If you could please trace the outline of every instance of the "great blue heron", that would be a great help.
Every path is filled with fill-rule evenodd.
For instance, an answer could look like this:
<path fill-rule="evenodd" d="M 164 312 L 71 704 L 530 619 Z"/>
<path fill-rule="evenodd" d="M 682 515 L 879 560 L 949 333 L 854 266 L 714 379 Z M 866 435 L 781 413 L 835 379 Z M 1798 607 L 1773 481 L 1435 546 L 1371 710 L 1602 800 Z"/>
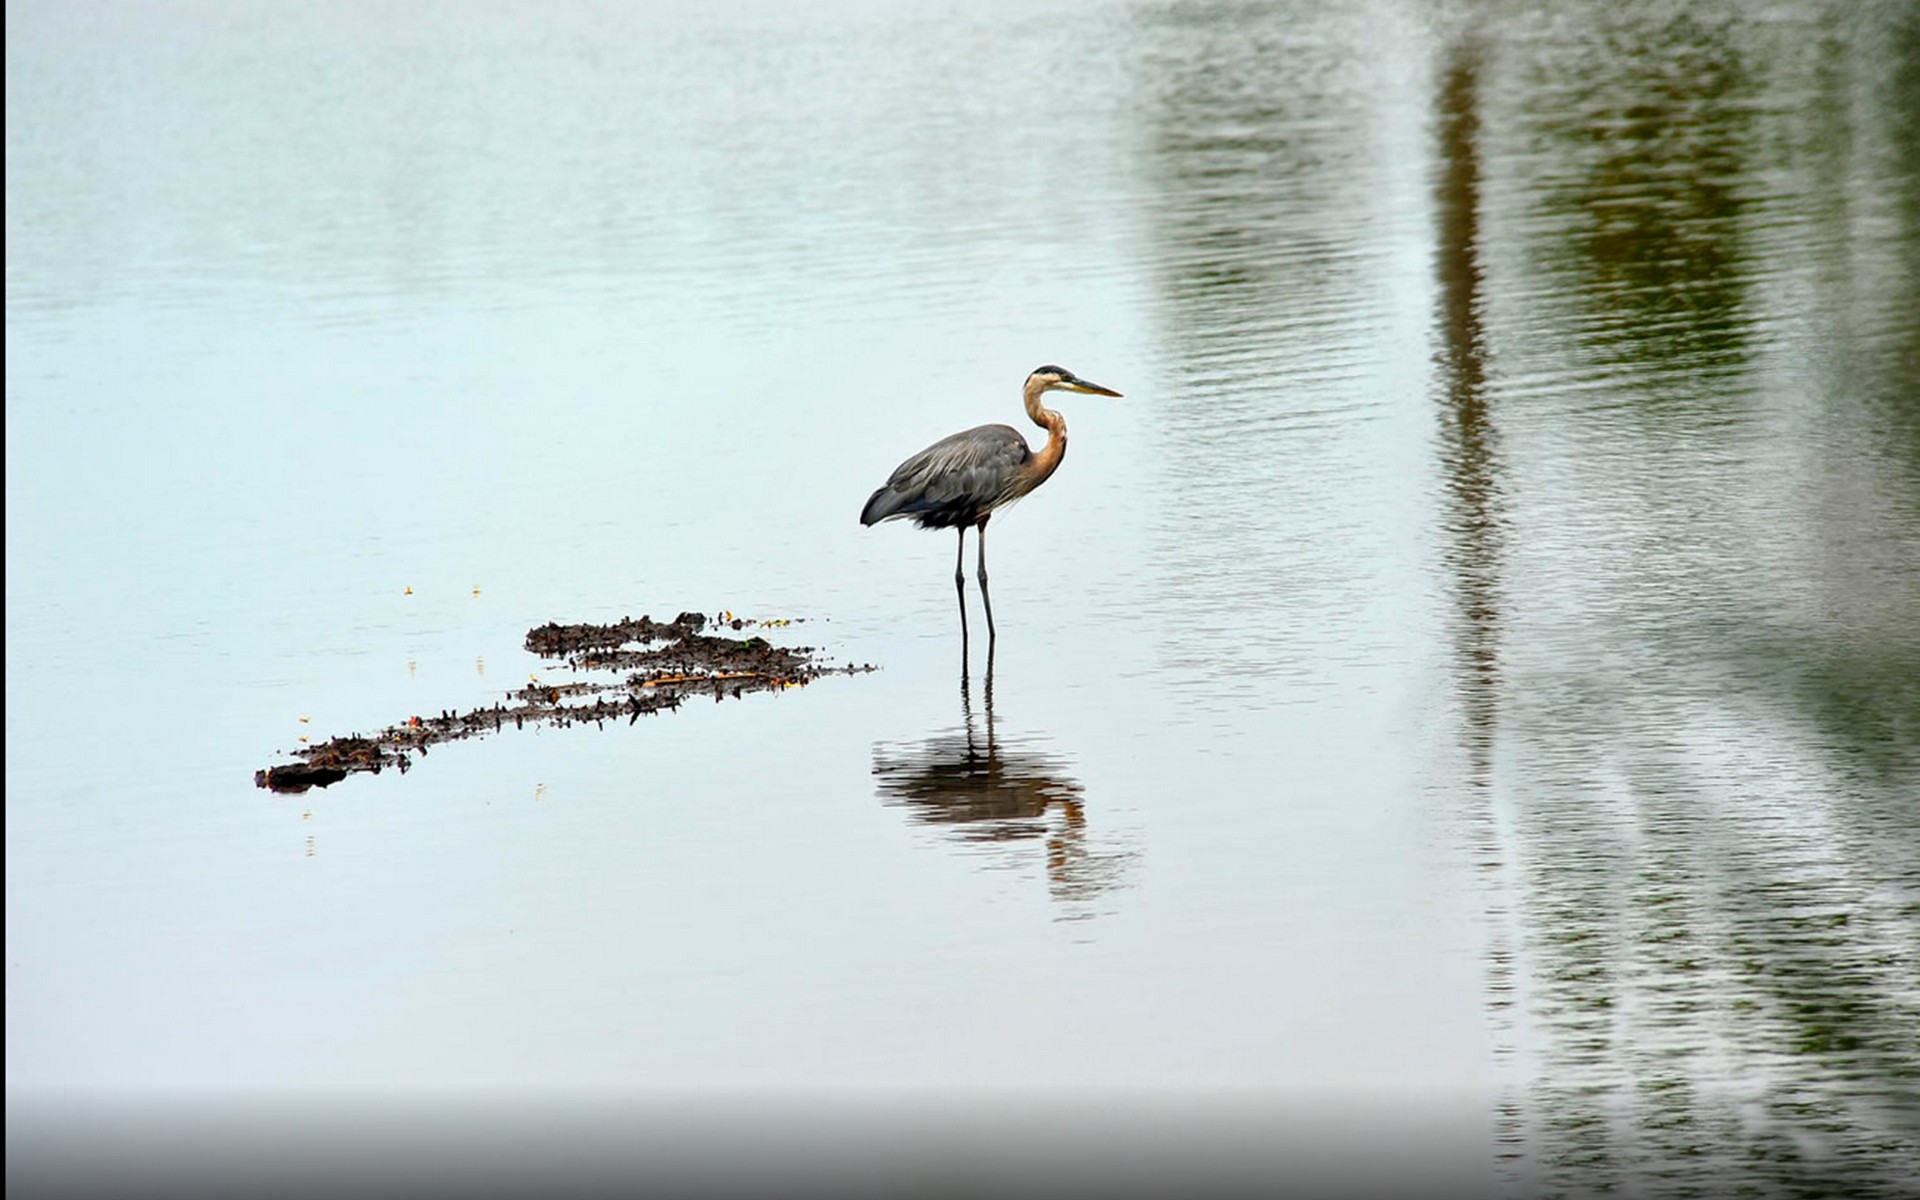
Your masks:
<path fill-rule="evenodd" d="M 978 578 L 991 636 L 994 632 L 985 559 L 985 529 L 992 512 L 1034 490 L 1059 467 L 1067 447 L 1067 429 L 1062 415 L 1041 405 L 1042 394 L 1053 389 L 1116 397 L 1122 393 L 1085 380 L 1056 365 L 1044 365 L 1031 372 L 1024 385 L 1024 406 L 1029 419 L 1049 432 L 1045 446 L 1035 453 L 1017 430 L 1005 424 L 984 425 L 946 437 L 904 461 L 866 503 L 860 517 L 863 526 L 894 518 L 912 518 L 921 528 L 955 528 L 958 534 L 955 579 L 960 596 L 963 637 L 965 622 L 963 557 L 965 527 L 978 528 Z"/>

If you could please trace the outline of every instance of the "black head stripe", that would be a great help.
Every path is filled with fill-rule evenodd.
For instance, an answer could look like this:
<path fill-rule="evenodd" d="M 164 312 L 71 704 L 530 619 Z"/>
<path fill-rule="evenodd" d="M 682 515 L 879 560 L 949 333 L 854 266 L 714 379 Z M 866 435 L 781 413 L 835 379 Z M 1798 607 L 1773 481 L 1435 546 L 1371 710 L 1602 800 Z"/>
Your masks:
<path fill-rule="evenodd" d="M 1050 374 L 1069 379 L 1076 378 L 1073 373 L 1058 365 L 1044 365 L 1035 369 L 1031 374 L 1036 375 Z"/>

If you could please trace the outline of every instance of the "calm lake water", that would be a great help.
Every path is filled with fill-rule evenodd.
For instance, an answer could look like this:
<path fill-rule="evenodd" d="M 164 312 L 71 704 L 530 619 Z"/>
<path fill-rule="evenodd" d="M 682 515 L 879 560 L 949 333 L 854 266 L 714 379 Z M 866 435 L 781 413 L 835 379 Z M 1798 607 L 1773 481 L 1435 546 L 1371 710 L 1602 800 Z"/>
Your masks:
<path fill-rule="evenodd" d="M 1915 1194 L 1920 1148 L 1920 16 L 1905 2 L 1523 4 L 443 4 L 10 2 L 6 83 L 7 1071 L 10 1165 L 118 1106 L 472 1101 L 949 1108 L 976 1120 L 1010 1102 L 1234 1112 L 1273 1180 L 1360 1166 L 1426 1139 L 1428 1180 L 1474 1194 Z M 800 621 L 777 635 L 880 670 L 609 728 L 532 731 L 439 749 L 416 767 L 287 798 L 254 789 L 251 772 L 318 738 L 493 700 L 546 668 L 520 648 L 529 626 L 691 610 Z M 865 497 L 906 454 L 955 429 L 1019 417 L 1020 380 L 1054 361 L 1127 395 L 1058 397 L 1074 438 L 1061 472 L 993 526 L 995 650 L 959 637 L 948 535 L 856 524 Z"/>

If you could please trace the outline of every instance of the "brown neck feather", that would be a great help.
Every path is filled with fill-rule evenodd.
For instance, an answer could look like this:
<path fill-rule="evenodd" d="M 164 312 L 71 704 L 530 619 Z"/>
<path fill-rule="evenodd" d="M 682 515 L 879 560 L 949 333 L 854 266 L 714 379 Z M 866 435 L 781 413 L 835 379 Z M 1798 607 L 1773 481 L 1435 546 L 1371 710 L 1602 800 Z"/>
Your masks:
<path fill-rule="evenodd" d="M 1065 420 L 1061 414 L 1042 405 L 1041 400 L 1044 388 L 1030 382 L 1025 390 L 1024 399 L 1026 412 L 1034 423 L 1046 429 L 1048 433 L 1047 443 L 1029 462 L 1023 476 L 1021 494 L 1030 491 L 1044 481 L 1057 469 L 1064 457 L 1067 443 L 1067 432 Z"/>

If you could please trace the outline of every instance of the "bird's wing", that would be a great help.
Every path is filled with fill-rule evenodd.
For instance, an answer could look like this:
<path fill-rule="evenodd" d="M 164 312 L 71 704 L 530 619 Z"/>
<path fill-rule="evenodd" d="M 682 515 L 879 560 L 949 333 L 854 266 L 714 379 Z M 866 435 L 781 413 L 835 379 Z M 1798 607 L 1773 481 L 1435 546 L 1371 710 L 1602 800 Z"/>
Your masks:
<path fill-rule="evenodd" d="M 891 516 L 959 506 L 990 507 L 1008 492 L 1022 467 L 1032 458 L 1032 451 L 1016 429 L 1003 424 L 980 426 L 942 439 L 901 463 L 867 506 L 869 522 Z"/>
<path fill-rule="evenodd" d="M 977 498 L 983 500 L 996 496 L 1007 481 L 1032 457 L 1030 447 L 1015 429 L 1003 424 L 980 426 L 942 439 L 902 463 L 888 480 L 889 488 L 938 502 Z"/>

